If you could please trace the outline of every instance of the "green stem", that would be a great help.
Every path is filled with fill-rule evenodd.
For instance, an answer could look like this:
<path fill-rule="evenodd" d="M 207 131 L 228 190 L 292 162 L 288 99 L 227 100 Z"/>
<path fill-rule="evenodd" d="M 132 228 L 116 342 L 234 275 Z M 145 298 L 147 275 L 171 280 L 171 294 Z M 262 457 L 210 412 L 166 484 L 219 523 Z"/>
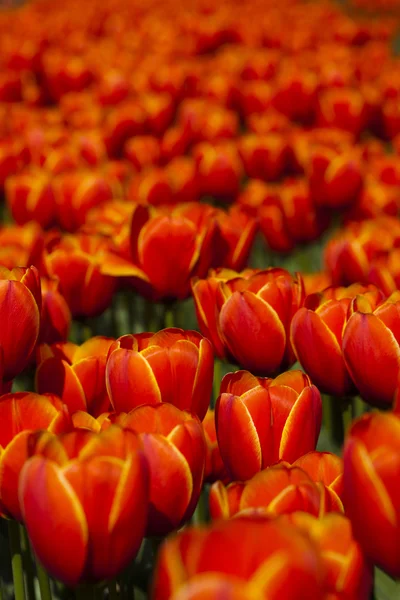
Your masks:
<path fill-rule="evenodd" d="M 52 595 L 49 576 L 46 571 L 41 564 L 35 555 L 36 569 L 39 585 L 41 600 L 52 600 Z"/>
<path fill-rule="evenodd" d="M 353 399 L 342 399 L 342 410 L 343 432 L 343 441 L 351 425 L 353 418 Z"/>
<path fill-rule="evenodd" d="M 75 589 L 75 596 L 76 600 L 93 600 L 95 597 L 95 587 L 92 585 L 86 584 L 82 584 Z"/>
<path fill-rule="evenodd" d="M 144 318 L 145 330 L 148 332 L 157 332 L 159 328 L 158 324 L 157 311 L 157 305 L 145 299 L 144 304 Z"/>
<path fill-rule="evenodd" d="M 25 592 L 24 577 L 20 539 L 19 522 L 12 520 L 8 520 L 8 526 L 9 540 L 14 586 L 14 596 L 15 600 L 25 600 Z"/>
<path fill-rule="evenodd" d="M 164 327 L 167 328 L 177 327 L 178 326 L 177 321 L 176 306 L 175 302 L 170 304 L 165 304 L 164 313 Z"/>
<path fill-rule="evenodd" d="M 217 357 L 214 362 L 214 366 L 213 389 L 213 398 L 211 404 L 212 408 L 214 408 L 218 397 L 220 392 L 220 388 L 222 377 L 222 361 Z"/>
<path fill-rule="evenodd" d="M 208 498 L 208 489 L 205 487 L 203 487 L 199 499 L 197 506 L 192 518 L 192 523 L 196 525 L 201 525 L 206 523 L 209 521 Z"/>
<path fill-rule="evenodd" d="M 28 598 L 35 599 L 35 574 L 30 544 L 26 529 L 21 525 L 19 525 L 20 535 L 20 539 L 23 562 L 23 565 L 25 577 L 26 593 Z"/>
<path fill-rule="evenodd" d="M 330 409 L 329 414 L 330 420 L 329 429 L 331 440 L 333 443 L 340 447 L 342 445 L 344 437 L 344 433 L 342 415 L 342 408 L 341 399 L 333 396 L 329 397 L 329 405 Z"/>
<path fill-rule="evenodd" d="M 112 600 L 118 600 L 119 596 L 117 589 L 116 580 L 112 581 L 108 584 L 109 595 L 109 599 Z"/>

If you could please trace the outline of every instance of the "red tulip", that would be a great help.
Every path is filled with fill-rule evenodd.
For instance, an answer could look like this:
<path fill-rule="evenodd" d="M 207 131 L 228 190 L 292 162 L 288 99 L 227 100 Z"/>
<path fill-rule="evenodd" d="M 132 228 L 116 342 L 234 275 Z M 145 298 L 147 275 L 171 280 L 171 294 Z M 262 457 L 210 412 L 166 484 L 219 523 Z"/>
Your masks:
<path fill-rule="evenodd" d="M 121 336 L 110 349 L 106 369 L 107 389 L 114 409 L 119 412 L 123 411 L 128 412 L 132 409 L 143 404 L 165 402 L 173 404 L 181 410 L 188 410 L 196 414 L 202 421 L 207 411 L 211 396 L 213 377 L 213 354 L 210 342 L 195 331 L 186 331 L 169 327 L 155 334 L 149 333 Z"/>
<path fill-rule="evenodd" d="M 21 470 L 28 457 L 28 448 L 27 441 L 31 432 L 46 429 L 51 432 L 58 433 L 70 430 L 72 423 L 67 408 L 60 399 L 51 394 L 43 395 L 27 392 L 4 394 L 0 399 L 0 510 L 3 516 L 22 520 L 20 505 L 18 499 L 18 481 Z"/>
<path fill-rule="evenodd" d="M 215 413 L 213 409 L 208 409 L 205 417 L 202 422 L 203 429 L 206 443 L 206 454 L 205 473 L 204 478 L 205 482 L 212 483 L 216 481 L 221 480 L 225 482 L 230 481 L 221 457 L 217 438 L 215 420 Z"/>
<path fill-rule="evenodd" d="M 349 372 L 363 399 L 371 405 L 384 407 L 392 404 L 394 398 L 400 371 L 400 292 L 394 292 L 389 298 L 377 306 L 367 297 L 355 297 L 349 308 L 349 318 L 343 333 L 343 340 L 342 345 L 344 361 Z"/>
<path fill-rule="evenodd" d="M 227 374 L 222 381 L 220 393 L 216 406 L 216 426 L 219 447 L 223 461 L 231 478 L 244 481 L 249 479 L 259 471 L 281 460 L 287 461 L 291 463 L 301 456 L 314 449 L 318 440 L 322 415 L 322 404 L 318 390 L 311 383 L 308 377 L 300 371 L 289 371 L 273 379 L 258 378 L 245 371 Z"/>
<path fill-rule="evenodd" d="M 6 202 L 13 218 L 20 226 L 30 221 L 35 221 L 45 228 L 53 224 L 56 216 L 56 206 L 54 194 L 50 179 L 45 172 L 32 170 L 27 172 L 18 174 L 8 178 L 6 185 Z"/>
<path fill-rule="evenodd" d="M 304 301 L 304 292 L 301 278 L 294 278 L 284 269 L 272 268 L 265 270 L 249 270 L 239 273 L 222 269 L 211 273 L 206 280 L 193 279 L 192 288 L 199 325 L 202 333 L 212 341 L 216 354 L 222 358 L 228 357 L 229 361 L 237 363 L 242 367 L 258 374 L 267 375 L 273 374 L 294 363 L 294 357 L 288 335 L 292 316 Z"/>
<path fill-rule="evenodd" d="M 201 491 L 204 475 L 206 448 L 203 430 L 198 418 L 167 403 L 140 406 L 129 413 L 121 421 L 122 426 L 138 433 L 143 443 L 144 451 L 150 470 L 149 518 L 147 528 L 147 535 L 162 536 L 178 528 L 191 517 L 196 507 Z"/>
<path fill-rule="evenodd" d="M 396 578 L 400 577 L 400 499 L 398 482 L 400 470 L 400 420 L 397 414 L 372 413 L 364 415 L 353 423 L 345 443 L 344 456 L 344 501 L 347 516 L 351 519 L 354 535 L 371 561 Z M 364 370 L 368 373 L 368 364 Z"/>
<path fill-rule="evenodd" d="M 105 375 L 107 354 L 114 339 L 98 336 L 90 339 L 80 346 L 68 342 L 50 345 L 41 345 L 38 350 L 38 364 L 36 374 L 36 388 L 39 393 L 51 392 L 59 396 L 68 407 L 71 413 L 80 410 L 84 410 L 96 417 L 110 409 L 110 400 L 107 392 Z"/>
<path fill-rule="evenodd" d="M 36 267 L 22 268 L 14 268 L 10 270 L 4 267 L 0 267 L 0 312 L 2 325 L 0 331 L 0 351 L 4 380 L 11 380 L 17 375 L 28 365 L 38 337 L 40 328 L 41 292 L 40 278 Z"/>
<path fill-rule="evenodd" d="M 214 483 L 211 488 L 209 498 L 211 518 L 230 518 L 237 514 L 259 514 L 271 517 L 301 511 L 320 517 L 328 512 L 343 512 L 343 504 L 335 491 L 320 480 L 316 482 L 302 468 L 283 463 L 268 468 L 258 473 L 246 483 L 236 482 L 230 484 L 226 487 L 220 482 Z"/>
<path fill-rule="evenodd" d="M 138 436 L 115 425 L 101 434 L 80 430 L 57 437 L 43 432 L 32 434 L 29 442 L 31 458 L 26 462 L 20 476 L 19 495 L 24 521 L 34 550 L 40 561 L 52 576 L 71 586 L 84 582 L 95 582 L 113 578 L 121 572 L 135 556 L 140 546 L 146 525 L 148 509 L 148 466 Z"/>
<path fill-rule="evenodd" d="M 293 600 L 323 600 L 324 596 L 320 582 L 320 573 L 321 565 L 317 549 L 312 542 L 299 532 L 298 528 L 279 521 L 238 519 L 233 521 L 213 523 L 207 528 L 190 528 L 167 540 L 161 548 L 155 574 L 151 599 L 156 600 L 178 599 L 187 600 L 209 600 L 219 598 L 230 600 L 276 600 L 289 597 Z"/>
<path fill-rule="evenodd" d="M 303 307 L 294 315 L 291 326 L 291 338 L 294 350 L 302 366 L 321 391 L 334 395 L 342 396 L 355 393 L 354 379 L 348 369 L 344 356 L 344 337 L 347 327 L 349 316 L 348 312 L 352 299 L 361 296 L 370 301 L 372 306 L 377 306 L 383 299 L 383 294 L 373 286 L 364 287 L 357 284 L 346 288 L 328 288 L 322 292 L 308 296 Z"/>
<path fill-rule="evenodd" d="M 64 298 L 59 291 L 59 280 L 55 278 L 49 278 L 41 277 L 42 300 L 41 321 L 39 340 L 40 343 L 50 344 L 67 340 L 72 319 L 70 311 Z"/>

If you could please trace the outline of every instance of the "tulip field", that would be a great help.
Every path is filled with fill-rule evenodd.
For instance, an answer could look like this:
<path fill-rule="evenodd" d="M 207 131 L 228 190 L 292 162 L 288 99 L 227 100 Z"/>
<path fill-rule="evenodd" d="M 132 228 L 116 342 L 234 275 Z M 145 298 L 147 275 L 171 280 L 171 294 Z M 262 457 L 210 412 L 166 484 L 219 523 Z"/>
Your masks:
<path fill-rule="evenodd" d="M 0 2 L 0 600 L 400 600 L 400 0 L 182 0 L 36 0 L 16 2 Z"/>

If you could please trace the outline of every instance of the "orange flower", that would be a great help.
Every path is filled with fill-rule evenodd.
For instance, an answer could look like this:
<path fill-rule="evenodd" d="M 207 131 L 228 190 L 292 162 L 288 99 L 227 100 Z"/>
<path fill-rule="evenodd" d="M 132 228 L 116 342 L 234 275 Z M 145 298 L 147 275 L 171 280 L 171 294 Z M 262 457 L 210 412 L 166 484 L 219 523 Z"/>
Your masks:
<path fill-rule="evenodd" d="M 143 443 L 144 450 L 150 469 L 149 517 L 146 535 L 164 535 L 181 526 L 192 516 L 198 502 L 203 482 L 206 452 L 204 434 L 198 418 L 167 403 L 140 406 L 129 413 L 121 421 L 121 425 L 138 433 Z"/>
<path fill-rule="evenodd" d="M 42 300 L 41 321 L 39 340 L 40 343 L 50 344 L 66 340 L 68 336 L 72 319 L 70 311 L 64 298 L 59 291 L 59 280 L 55 278 L 51 278 L 41 277 Z"/>
<path fill-rule="evenodd" d="M 41 298 L 41 289 L 39 273 L 35 267 L 23 268 L 14 268 L 10 270 L 4 267 L 0 267 L 0 312 L 2 325 L 0 331 L 0 360 L 2 364 L 3 376 L 5 380 L 11 380 L 23 370 L 28 364 L 38 338 L 40 326 Z"/>
<path fill-rule="evenodd" d="M 70 342 L 60 343 L 49 346 L 45 344 L 39 347 L 37 353 L 36 388 L 39 393 L 51 392 L 59 396 L 72 412 L 83 410 L 96 417 L 110 408 L 110 400 L 107 392 L 105 376 L 107 354 L 114 339 L 98 336 L 90 339 L 80 346 L 74 344 Z"/>
<path fill-rule="evenodd" d="M 383 299 L 383 294 L 373 286 L 363 287 L 357 283 L 347 288 L 329 288 L 319 293 L 308 296 L 303 307 L 294 315 L 291 326 L 291 338 L 294 350 L 302 366 L 322 392 L 340 396 L 355 393 L 356 389 L 345 362 L 344 355 L 344 333 L 347 329 L 348 313 L 352 298 L 363 297 L 371 302 L 371 306 L 377 306 Z"/>
<path fill-rule="evenodd" d="M 242 175 L 242 164 L 234 142 L 220 141 L 216 144 L 204 142 L 195 147 L 193 154 L 197 167 L 198 178 L 202 194 L 215 197 L 222 201 L 227 202 L 233 201 L 239 190 L 240 182 Z"/>
<path fill-rule="evenodd" d="M 353 536 L 351 522 L 343 515 L 335 513 L 330 513 L 318 518 L 308 514 L 299 512 L 283 516 L 278 519 L 278 523 L 291 523 L 317 546 L 322 560 L 321 570 L 323 574 L 323 584 L 329 599 L 339 598 L 355 600 L 365 600 L 371 593 L 373 581 L 372 566 L 366 558 L 360 545 Z"/>
<path fill-rule="evenodd" d="M 92 317 L 100 314 L 110 305 L 117 283 L 116 277 L 105 274 L 103 266 L 109 246 L 105 240 L 98 236 L 78 235 L 66 235 L 57 242 L 45 253 L 44 258 L 45 269 L 48 275 L 59 278 L 59 288 L 67 303 L 73 317 Z M 120 269 L 118 257 L 114 257 L 114 266 L 118 260 L 118 269 Z"/>
<path fill-rule="evenodd" d="M 204 335 L 210 339 L 218 356 L 229 360 L 252 372 L 264 375 L 273 374 L 293 364 L 295 360 L 288 335 L 292 317 L 304 300 L 304 290 L 301 278 L 293 277 L 284 269 L 273 268 L 264 270 L 249 269 L 239 273 L 223 269 L 211 271 L 207 279 L 193 279 L 192 288 L 199 326 Z"/>
<path fill-rule="evenodd" d="M 365 552 L 372 562 L 396 578 L 400 577 L 400 489 L 398 485 L 400 469 L 400 420 L 398 415 L 378 412 L 364 415 L 353 423 L 345 443 L 344 456 L 344 500 L 346 513 L 351 520 L 354 534 Z M 368 364 L 364 371 L 368 373 Z M 384 375 L 380 378 L 384 382 Z"/>
<path fill-rule="evenodd" d="M 202 423 L 206 444 L 205 482 L 213 483 L 218 480 L 228 482 L 229 480 L 224 464 L 222 460 L 218 444 L 216 431 L 215 418 L 215 413 L 213 409 L 209 408 Z"/>
<path fill-rule="evenodd" d="M 370 296 L 362 296 L 354 298 L 349 308 L 349 318 L 343 333 L 342 349 L 344 361 L 349 372 L 363 399 L 371 405 L 384 407 L 392 404 L 394 398 L 400 371 L 400 292 L 396 291 L 389 298 L 377 306 Z"/>
<path fill-rule="evenodd" d="M 49 177 L 45 172 L 38 170 L 31 170 L 13 176 L 8 178 L 6 184 L 6 199 L 8 207 L 14 220 L 20 225 L 22 225 L 30 221 L 35 221 L 45 228 L 54 224 L 56 213 L 56 207 L 53 189 Z"/>
<path fill-rule="evenodd" d="M 288 165 L 289 153 L 289 149 L 287 141 L 287 136 L 277 133 L 270 133 L 262 136 L 250 132 L 238 140 L 239 153 L 243 162 L 244 169 L 248 177 L 268 181 L 274 181 L 279 179 L 284 173 Z"/>
<path fill-rule="evenodd" d="M 259 471 L 281 460 L 292 462 L 309 451 L 314 450 L 318 440 L 322 416 L 322 405 L 320 395 L 316 387 L 311 385 L 310 379 L 300 371 L 290 371 L 282 374 L 275 379 L 266 379 L 258 378 L 246 371 L 227 374 L 222 381 L 220 393 L 216 406 L 216 425 L 219 448 L 226 468 L 231 478 L 244 481 L 249 479 Z"/>
<path fill-rule="evenodd" d="M 100 434 L 80 430 L 57 437 L 45 432 L 32 433 L 29 443 L 31 457 L 25 464 L 20 476 L 19 495 L 24 520 L 34 551 L 45 568 L 56 578 L 71 586 L 84 582 L 94 582 L 115 577 L 129 564 L 136 554 L 141 544 L 147 520 L 148 506 L 148 467 L 139 439 L 133 432 L 125 431 L 115 425 Z"/>
<path fill-rule="evenodd" d="M 279 600 L 289 597 L 293 600 L 323 600 L 324 596 L 320 582 L 321 563 L 316 546 L 295 527 L 283 522 L 263 520 L 238 519 L 233 521 L 213 523 L 209 527 L 197 528 L 191 527 L 173 537 L 168 538 L 161 548 L 156 569 L 151 597 L 155 600 L 208 600 L 219 598 L 230 600 Z"/>
<path fill-rule="evenodd" d="M 4 394 L 0 400 L 0 509 L 2 516 L 23 520 L 18 499 L 18 481 L 21 469 L 28 457 L 28 450 L 27 441 L 31 432 L 46 429 L 51 432 L 58 433 L 70 430 L 72 423 L 67 408 L 60 399 L 50 394 L 42 395 L 26 392 Z"/>
<path fill-rule="evenodd" d="M 107 389 L 114 409 L 119 412 L 123 411 L 128 412 L 132 409 L 143 404 L 165 402 L 173 404 L 181 410 L 188 410 L 196 414 L 202 421 L 207 411 L 211 396 L 213 377 L 213 354 L 210 342 L 195 331 L 185 331 L 170 327 L 155 334 L 149 333 L 122 336 L 110 347 L 106 370 Z"/>
<path fill-rule="evenodd" d="M 343 505 L 337 493 L 329 486 L 324 483 L 323 476 L 327 482 L 331 478 L 329 474 L 316 474 L 322 478 L 315 481 L 301 468 L 296 465 L 292 466 L 282 463 L 268 468 L 258 473 L 246 483 L 234 482 L 225 487 L 221 482 L 217 482 L 211 486 L 209 501 L 210 505 L 210 511 L 212 518 L 230 518 L 238 514 L 259 514 L 274 517 L 281 514 L 288 514 L 299 511 L 306 512 L 318 517 L 328 512 L 343 512 Z"/>

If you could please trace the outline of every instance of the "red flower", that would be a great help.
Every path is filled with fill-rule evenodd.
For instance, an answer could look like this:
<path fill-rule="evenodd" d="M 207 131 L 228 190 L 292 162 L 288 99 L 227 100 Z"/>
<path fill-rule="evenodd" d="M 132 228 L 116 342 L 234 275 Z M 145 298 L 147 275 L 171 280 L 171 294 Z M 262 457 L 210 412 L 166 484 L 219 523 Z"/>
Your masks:
<path fill-rule="evenodd" d="M 20 477 L 19 496 L 24 520 L 34 551 L 45 568 L 56 578 L 71 586 L 84 582 L 95 582 L 113 578 L 121 572 L 135 556 L 141 544 L 146 525 L 148 509 L 148 468 L 139 439 L 133 432 L 125 431 L 115 425 L 101 434 L 80 430 L 57 437 L 45 432 L 32 433 L 29 443 L 31 457 L 25 464 Z"/>
<path fill-rule="evenodd" d="M 146 535 L 164 535 L 181 526 L 192 516 L 198 502 L 203 482 L 206 452 L 204 434 L 198 418 L 180 410 L 170 404 L 161 403 L 154 405 L 143 405 L 130 412 L 121 421 L 121 425 L 138 433 L 143 443 L 144 452 L 150 468 L 149 516 Z"/>
<path fill-rule="evenodd" d="M 165 402 L 173 404 L 181 410 L 189 410 L 203 419 L 207 411 L 211 396 L 213 377 L 213 354 L 210 342 L 197 332 L 171 328 L 155 333 L 146 333 L 122 336 L 110 347 L 106 370 L 107 387 L 114 410 L 128 412 L 132 409 L 143 404 Z"/>
<path fill-rule="evenodd" d="M 221 455 L 230 477 L 237 480 L 247 480 L 261 470 L 281 460 L 287 461 L 291 463 L 304 454 L 315 449 L 321 425 L 322 405 L 318 390 L 311 383 L 308 377 L 300 371 L 289 371 L 273 379 L 258 378 L 245 371 L 239 371 L 225 376 L 221 384 L 221 392 L 216 405 L 216 425 L 218 441 Z"/>
<path fill-rule="evenodd" d="M 351 520 L 355 537 L 360 543 L 368 557 L 377 565 L 396 578 L 400 577 L 400 489 L 398 485 L 400 469 L 400 420 L 396 414 L 373 413 L 364 415 L 353 423 L 345 443 L 344 456 L 344 498 L 346 513 Z M 368 374 L 368 364 L 364 370 Z M 380 379 L 384 381 L 384 376 Z"/>

